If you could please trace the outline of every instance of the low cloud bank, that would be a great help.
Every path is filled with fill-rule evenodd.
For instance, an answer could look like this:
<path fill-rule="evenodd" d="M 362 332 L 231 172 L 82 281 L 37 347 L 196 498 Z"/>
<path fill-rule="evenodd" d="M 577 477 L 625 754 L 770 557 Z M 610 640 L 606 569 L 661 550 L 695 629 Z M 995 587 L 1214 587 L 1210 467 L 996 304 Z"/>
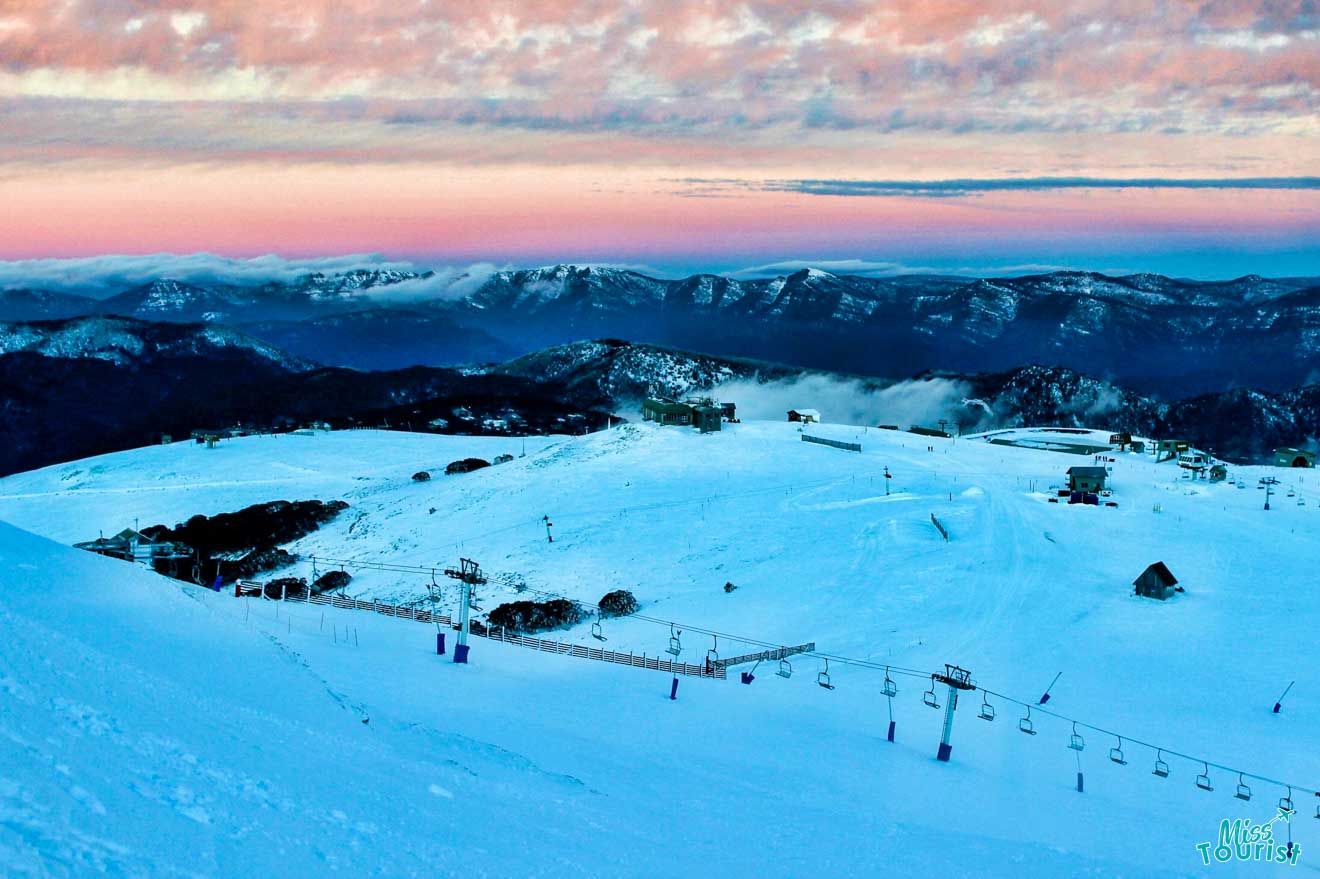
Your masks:
<path fill-rule="evenodd" d="M 288 259 L 274 255 L 240 259 L 204 253 L 188 254 L 159 253 L 142 255 L 110 255 L 79 258 L 0 261 L 0 289 L 29 288 L 78 293 L 95 297 L 106 296 L 162 278 L 194 283 L 258 284 L 269 281 L 284 282 L 315 272 L 330 274 L 362 269 L 373 270 L 418 271 L 411 262 L 388 260 L 379 255 L 359 254 L 303 259 Z"/>
<path fill-rule="evenodd" d="M 505 268 L 489 263 L 477 263 L 466 266 L 448 266 L 431 269 L 430 276 L 407 280 L 385 286 L 365 290 L 364 294 L 385 302 L 400 304 L 425 301 L 461 299 L 473 293 L 495 273 Z"/>
<path fill-rule="evenodd" d="M 987 414 L 983 409 L 966 405 L 970 387 L 966 382 L 944 378 L 917 379 L 886 385 L 866 381 L 839 379 L 822 375 L 807 375 L 799 378 L 763 383 L 752 380 L 736 380 L 721 385 L 716 392 L 719 399 L 737 403 L 739 417 L 754 419 L 783 419 L 789 409 L 813 408 L 820 411 L 825 422 L 860 425 L 894 424 L 904 429 L 912 425 L 935 425 L 942 418 L 954 423 L 961 421 L 965 430 L 976 429 Z"/>
<path fill-rule="evenodd" d="M 289 283 L 314 272 L 329 275 L 358 271 L 434 272 L 430 276 L 366 290 L 367 294 L 385 301 L 413 301 L 464 296 L 478 288 L 498 267 L 485 263 L 432 269 L 402 260 L 392 260 L 378 254 L 356 254 L 300 259 L 268 255 L 249 258 L 230 258 L 207 253 L 185 254 L 164 253 L 141 255 L 111 255 L 79 258 L 0 261 L 0 289 L 28 288 L 80 294 L 100 299 L 158 279 L 170 279 L 195 284 L 228 284 L 246 286 L 267 283 Z"/>

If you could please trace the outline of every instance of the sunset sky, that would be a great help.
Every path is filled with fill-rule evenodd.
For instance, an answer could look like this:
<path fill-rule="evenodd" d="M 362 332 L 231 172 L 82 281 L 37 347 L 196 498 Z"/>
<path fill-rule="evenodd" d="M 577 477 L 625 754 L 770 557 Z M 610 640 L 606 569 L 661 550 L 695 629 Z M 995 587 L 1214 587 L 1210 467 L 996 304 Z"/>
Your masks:
<path fill-rule="evenodd" d="M 429 264 L 611 262 L 673 274 L 697 270 L 757 272 L 809 262 L 862 271 L 1011 271 L 1060 266 L 1197 276 L 1320 274 L 1320 6 L 1313 0 L 1134 2 L 1130 0 L 929 0 L 911 3 L 795 2 L 368 0 L 205 0 L 177 5 L 127 0 L 0 0 L 0 259 L 203 251 L 228 256 L 371 253 Z"/>

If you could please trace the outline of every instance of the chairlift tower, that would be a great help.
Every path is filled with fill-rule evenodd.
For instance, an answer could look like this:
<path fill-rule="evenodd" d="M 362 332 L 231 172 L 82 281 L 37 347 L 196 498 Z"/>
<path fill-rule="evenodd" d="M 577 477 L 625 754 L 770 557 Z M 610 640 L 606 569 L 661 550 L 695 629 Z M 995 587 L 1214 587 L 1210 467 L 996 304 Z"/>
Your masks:
<path fill-rule="evenodd" d="M 469 652 L 468 639 L 470 631 L 470 614 L 474 587 L 488 583 L 477 562 L 469 559 L 461 559 L 459 569 L 448 568 L 443 572 L 446 576 L 459 581 L 462 585 L 462 594 L 460 602 L 460 628 L 454 655 L 454 662 L 466 664 Z"/>
<path fill-rule="evenodd" d="M 947 685 L 948 691 L 941 740 L 937 754 L 937 760 L 948 763 L 951 753 L 951 736 L 955 711 L 957 704 L 958 692 L 977 689 L 970 679 L 970 672 L 958 666 L 946 663 L 946 670 L 943 674 L 937 673 L 932 675 L 933 679 Z"/>
<path fill-rule="evenodd" d="M 1266 493 L 1264 507 L 1265 512 L 1270 510 L 1270 499 L 1272 495 L 1274 487 L 1278 484 L 1279 480 L 1274 476 L 1260 478 L 1260 484 L 1264 489 Z"/>

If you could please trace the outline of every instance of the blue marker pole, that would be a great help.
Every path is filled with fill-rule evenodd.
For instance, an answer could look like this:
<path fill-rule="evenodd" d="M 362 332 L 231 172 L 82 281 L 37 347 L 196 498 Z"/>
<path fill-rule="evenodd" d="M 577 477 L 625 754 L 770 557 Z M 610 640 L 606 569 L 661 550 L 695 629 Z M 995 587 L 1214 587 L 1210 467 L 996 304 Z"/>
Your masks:
<path fill-rule="evenodd" d="M 672 680 L 670 695 L 669 697 L 671 701 L 676 701 L 676 695 L 678 690 L 679 682 L 677 675 L 675 675 Z"/>
<path fill-rule="evenodd" d="M 1283 700 L 1288 694 L 1296 682 L 1292 681 L 1288 686 L 1275 703 L 1273 709 L 1273 714 L 1279 714 L 1281 711 L 1281 704 Z"/>
<path fill-rule="evenodd" d="M 888 707 L 889 721 L 888 726 L 887 741 L 891 743 L 895 742 L 896 723 L 893 717 L 893 697 L 887 689 L 886 694 Z M 886 680 L 888 685 L 888 671 L 886 671 Z"/>
<path fill-rule="evenodd" d="M 437 632 L 436 647 L 437 655 L 445 655 L 446 651 L 446 643 L 445 634 L 442 632 Z"/>
<path fill-rule="evenodd" d="M 1045 705 L 1050 699 L 1050 692 L 1062 673 L 1060 670 L 1057 674 L 1038 701 L 1038 705 Z"/>

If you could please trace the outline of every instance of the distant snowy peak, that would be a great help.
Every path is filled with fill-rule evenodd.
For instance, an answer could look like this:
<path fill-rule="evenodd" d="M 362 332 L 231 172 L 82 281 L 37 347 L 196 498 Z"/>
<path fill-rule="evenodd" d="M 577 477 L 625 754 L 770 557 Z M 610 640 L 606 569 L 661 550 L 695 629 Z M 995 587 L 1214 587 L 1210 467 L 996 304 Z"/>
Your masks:
<path fill-rule="evenodd" d="M 671 282 L 651 278 L 630 270 L 592 266 L 556 265 L 548 267 L 495 273 L 467 298 L 470 304 L 479 308 L 514 309 L 532 311 L 565 306 L 589 310 L 613 310 L 662 305 Z"/>
<path fill-rule="evenodd" d="M 291 287 L 292 291 L 303 293 L 317 301 L 352 299 L 363 291 L 431 277 L 434 273 L 393 270 L 358 269 L 339 273 L 312 273 L 299 278 Z"/>
<path fill-rule="evenodd" d="M 293 319 L 376 305 L 371 293 L 394 285 L 431 276 L 430 272 L 422 273 L 394 270 L 361 269 L 337 273 L 310 273 L 290 282 L 274 281 L 253 285 L 222 283 L 187 282 L 165 278 L 128 290 L 100 302 L 95 308 L 97 312 L 155 320 L 226 322 L 234 323 L 275 317 Z"/>
<path fill-rule="evenodd" d="M 102 360 L 125 366 L 149 359 L 184 356 L 217 358 L 226 352 L 258 360 L 290 372 L 300 372 L 315 368 L 316 364 L 289 355 L 277 348 L 225 327 L 167 323 L 150 323 L 123 317 L 82 317 L 62 321 L 23 323 L 0 323 L 0 355 L 26 352 L 54 358 Z"/>
<path fill-rule="evenodd" d="M 211 320 L 223 320 L 237 309 L 254 304 L 258 299 L 251 294 L 227 287 L 195 285 L 171 279 L 159 279 L 101 301 L 98 308 L 101 313 L 154 320 L 196 320 L 211 314 Z"/>

